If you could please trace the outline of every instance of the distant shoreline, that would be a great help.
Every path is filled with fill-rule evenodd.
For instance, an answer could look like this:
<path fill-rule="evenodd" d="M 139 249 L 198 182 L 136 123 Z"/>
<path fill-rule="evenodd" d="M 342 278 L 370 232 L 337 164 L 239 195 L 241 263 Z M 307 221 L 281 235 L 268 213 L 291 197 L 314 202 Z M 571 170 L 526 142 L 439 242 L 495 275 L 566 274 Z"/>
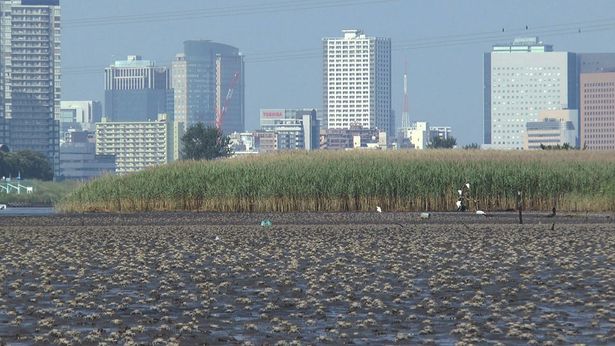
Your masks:
<path fill-rule="evenodd" d="M 429 219 L 421 219 L 419 212 L 385 212 L 381 213 L 371 212 L 309 212 L 267 213 L 195 212 L 148 212 L 126 213 L 60 213 L 54 212 L 50 214 L 0 214 L 0 226 L 17 226 L 21 225 L 44 226 L 149 226 L 191 225 L 209 227 L 227 226 L 260 227 L 262 220 L 270 220 L 273 228 L 298 226 L 333 225 L 359 226 L 366 225 L 378 225 L 404 229 L 411 226 L 430 225 L 460 225 L 465 228 L 480 225 L 516 225 L 522 228 L 534 228 L 539 227 L 547 229 L 561 225 L 615 224 L 615 215 L 606 213 L 562 213 L 552 217 L 542 212 L 523 212 L 523 225 L 519 224 L 517 212 L 500 212 L 490 213 L 488 218 L 471 212 L 432 212 Z"/>

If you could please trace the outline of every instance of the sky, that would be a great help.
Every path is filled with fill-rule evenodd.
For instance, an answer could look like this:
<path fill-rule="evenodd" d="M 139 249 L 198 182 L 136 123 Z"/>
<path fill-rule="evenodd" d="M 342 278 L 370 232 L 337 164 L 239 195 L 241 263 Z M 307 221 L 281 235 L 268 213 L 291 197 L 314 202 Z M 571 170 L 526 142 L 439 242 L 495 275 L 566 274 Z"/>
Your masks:
<path fill-rule="evenodd" d="M 615 1 L 606 0 L 412 0 L 104 0 L 62 0 L 62 36 L 63 100 L 104 100 L 104 68 L 116 60 L 125 59 L 127 55 L 140 55 L 161 65 L 169 65 L 176 54 L 183 50 L 183 40 L 206 39 L 236 46 L 245 56 L 246 130 L 258 128 L 260 108 L 322 108 L 322 38 L 342 36 L 342 29 L 361 29 L 369 36 L 392 38 L 393 108 L 399 120 L 402 111 L 404 65 L 407 64 L 410 116 L 412 121 L 427 121 L 433 126 L 451 126 L 459 144 L 482 143 L 483 91 L 483 55 L 493 44 L 506 43 L 518 36 L 539 36 L 542 42 L 554 45 L 554 50 L 578 52 L 615 52 Z"/>

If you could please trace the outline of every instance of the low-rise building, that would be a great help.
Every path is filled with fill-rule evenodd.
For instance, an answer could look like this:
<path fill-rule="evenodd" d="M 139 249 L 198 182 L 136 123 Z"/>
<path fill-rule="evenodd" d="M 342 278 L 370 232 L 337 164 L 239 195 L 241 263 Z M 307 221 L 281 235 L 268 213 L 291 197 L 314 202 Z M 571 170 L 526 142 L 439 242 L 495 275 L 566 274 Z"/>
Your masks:
<path fill-rule="evenodd" d="M 94 131 L 95 123 L 100 122 L 102 118 L 102 104 L 98 101 L 61 101 L 60 121 L 62 129 L 73 128 L 80 130 Z"/>
<path fill-rule="evenodd" d="M 91 133 L 83 131 L 72 131 L 66 134 L 63 142 L 60 147 L 60 174 L 59 179 L 70 180 L 89 180 L 107 174 L 114 174 L 116 169 L 115 160 L 115 155 L 97 155 L 95 144 L 92 139 Z"/>
<path fill-rule="evenodd" d="M 411 144 L 415 149 L 421 150 L 426 149 L 430 142 L 431 136 L 429 125 L 427 122 L 414 122 L 406 131 L 406 138 L 408 138 Z"/>
<path fill-rule="evenodd" d="M 321 131 L 320 142 L 321 149 L 326 150 L 341 150 L 366 148 L 377 149 L 387 149 L 387 139 L 386 132 L 375 129 L 367 129 L 357 126 L 350 129 L 325 129 Z"/>
<path fill-rule="evenodd" d="M 430 131 L 430 139 L 434 139 L 434 138 L 438 137 L 441 139 L 446 140 L 452 137 L 452 128 L 448 126 L 431 126 L 429 127 Z"/>
<path fill-rule="evenodd" d="M 445 140 L 452 138 L 452 128 L 448 126 L 430 126 L 428 122 L 422 121 L 416 121 L 418 122 L 413 122 L 407 127 L 400 129 L 397 146 L 399 148 L 413 148 L 419 150 L 426 149 L 432 142 L 433 138 L 438 138 Z"/>
<path fill-rule="evenodd" d="M 524 150 L 533 150 L 540 149 L 544 146 L 562 146 L 567 145 L 573 148 L 578 147 L 578 131 L 575 125 L 578 118 L 578 111 L 574 110 L 556 110 L 552 111 L 544 111 L 539 113 L 539 121 L 535 122 L 528 122 L 526 125 L 526 130 L 524 134 Z"/>
<path fill-rule="evenodd" d="M 180 145 L 184 130 L 184 125 L 180 122 L 175 122 L 167 118 L 166 114 L 160 114 L 157 121 L 137 122 L 107 122 L 106 119 L 96 125 L 96 153 L 100 155 L 116 155 L 117 174 L 124 174 L 141 170 L 148 167 L 165 164 L 180 159 Z"/>
<path fill-rule="evenodd" d="M 272 132 L 276 134 L 275 145 L 275 150 L 296 150 L 300 149 L 309 150 L 315 150 L 319 149 L 320 122 L 318 119 L 318 111 L 314 109 L 261 109 L 260 116 L 261 131 L 268 132 Z"/>

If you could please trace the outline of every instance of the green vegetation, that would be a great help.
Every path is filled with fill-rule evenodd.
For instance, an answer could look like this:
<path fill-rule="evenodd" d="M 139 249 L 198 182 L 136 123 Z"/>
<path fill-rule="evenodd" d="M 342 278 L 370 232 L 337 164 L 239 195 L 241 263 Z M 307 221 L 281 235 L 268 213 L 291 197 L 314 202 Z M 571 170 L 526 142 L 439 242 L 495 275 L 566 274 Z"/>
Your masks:
<path fill-rule="evenodd" d="M 214 127 L 207 127 L 202 123 L 198 123 L 188 128 L 181 140 L 183 149 L 182 153 L 183 159 L 194 160 L 210 160 L 222 157 L 227 157 L 233 154 L 229 146 L 230 138 L 223 135 L 222 131 Z"/>
<path fill-rule="evenodd" d="M 480 145 L 477 143 L 470 143 L 472 144 L 465 145 L 464 144 L 463 149 L 468 150 L 475 150 L 480 149 Z"/>
<path fill-rule="evenodd" d="M 568 143 L 564 143 L 564 144 L 560 146 L 559 144 L 555 145 L 556 146 L 551 145 L 547 145 L 541 144 L 540 145 L 541 150 L 574 150 L 576 149 L 569 144 Z"/>
<path fill-rule="evenodd" d="M 211 161 L 181 162 L 121 177 L 107 176 L 89 183 L 72 193 L 61 205 L 61 209 L 67 211 L 119 211 L 126 212 L 183 210 L 218 211 L 371 211 L 380 205 L 384 211 L 436 211 L 455 210 L 458 189 L 466 182 L 471 183 L 471 195 L 483 210 L 502 210 L 515 208 L 517 190 L 523 191 L 525 209 L 551 211 L 555 204 L 558 211 L 615 211 L 615 155 L 611 152 L 558 151 L 515 152 L 452 150 L 430 150 L 424 151 L 364 152 L 298 152 Z M 474 203 L 470 203 L 470 210 L 479 207 Z"/>
<path fill-rule="evenodd" d="M 456 139 L 452 136 L 445 139 L 438 136 L 437 136 L 431 139 L 431 141 L 427 148 L 432 149 L 451 149 L 455 147 L 457 143 Z"/>
<path fill-rule="evenodd" d="M 38 179 L 48 181 L 53 179 L 53 171 L 46 157 L 41 153 L 25 150 L 27 151 L 8 152 L 0 151 L 0 177 L 15 178 L 19 176 L 23 179 Z"/>
<path fill-rule="evenodd" d="M 8 183 L 15 185 L 19 182 L 23 186 L 33 186 L 33 193 L 29 194 L 23 189 L 19 195 L 15 190 L 11 190 L 11 193 L 7 194 L 5 190 L 0 190 L 0 203 L 4 204 L 23 205 L 54 205 L 83 184 L 84 183 L 71 181 L 58 182 L 54 182 L 34 180 L 24 180 L 18 181 L 14 180 Z M 1 181 L 0 185 L 6 186 L 7 182 Z"/>

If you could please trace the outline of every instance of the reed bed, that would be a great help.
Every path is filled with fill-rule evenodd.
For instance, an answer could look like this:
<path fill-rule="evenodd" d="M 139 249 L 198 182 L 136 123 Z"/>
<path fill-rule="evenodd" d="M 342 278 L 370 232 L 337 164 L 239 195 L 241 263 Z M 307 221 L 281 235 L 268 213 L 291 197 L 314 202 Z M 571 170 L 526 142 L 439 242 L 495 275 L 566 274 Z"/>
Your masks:
<path fill-rule="evenodd" d="M 528 210 L 545 211 L 556 207 L 558 211 L 583 212 L 615 211 L 615 152 L 523 152 L 428 150 L 429 151 L 349 152 L 293 152 L 214 161 L 180 162 L 121 177 L 107 176 L 89 183 L 71 194 L 58 206 L 60 210 L 71 212 L 101 211 L 106 212 L 174 211 L 261 212 L 324 211 L 374 211 L 377 205 L 386 211 L 454 211 L 458 188 L 470 182 L 471 209 L 494 210 L 507 210 L 516 208 L 517 191 L 522 191 L 524 208 Z"/>

